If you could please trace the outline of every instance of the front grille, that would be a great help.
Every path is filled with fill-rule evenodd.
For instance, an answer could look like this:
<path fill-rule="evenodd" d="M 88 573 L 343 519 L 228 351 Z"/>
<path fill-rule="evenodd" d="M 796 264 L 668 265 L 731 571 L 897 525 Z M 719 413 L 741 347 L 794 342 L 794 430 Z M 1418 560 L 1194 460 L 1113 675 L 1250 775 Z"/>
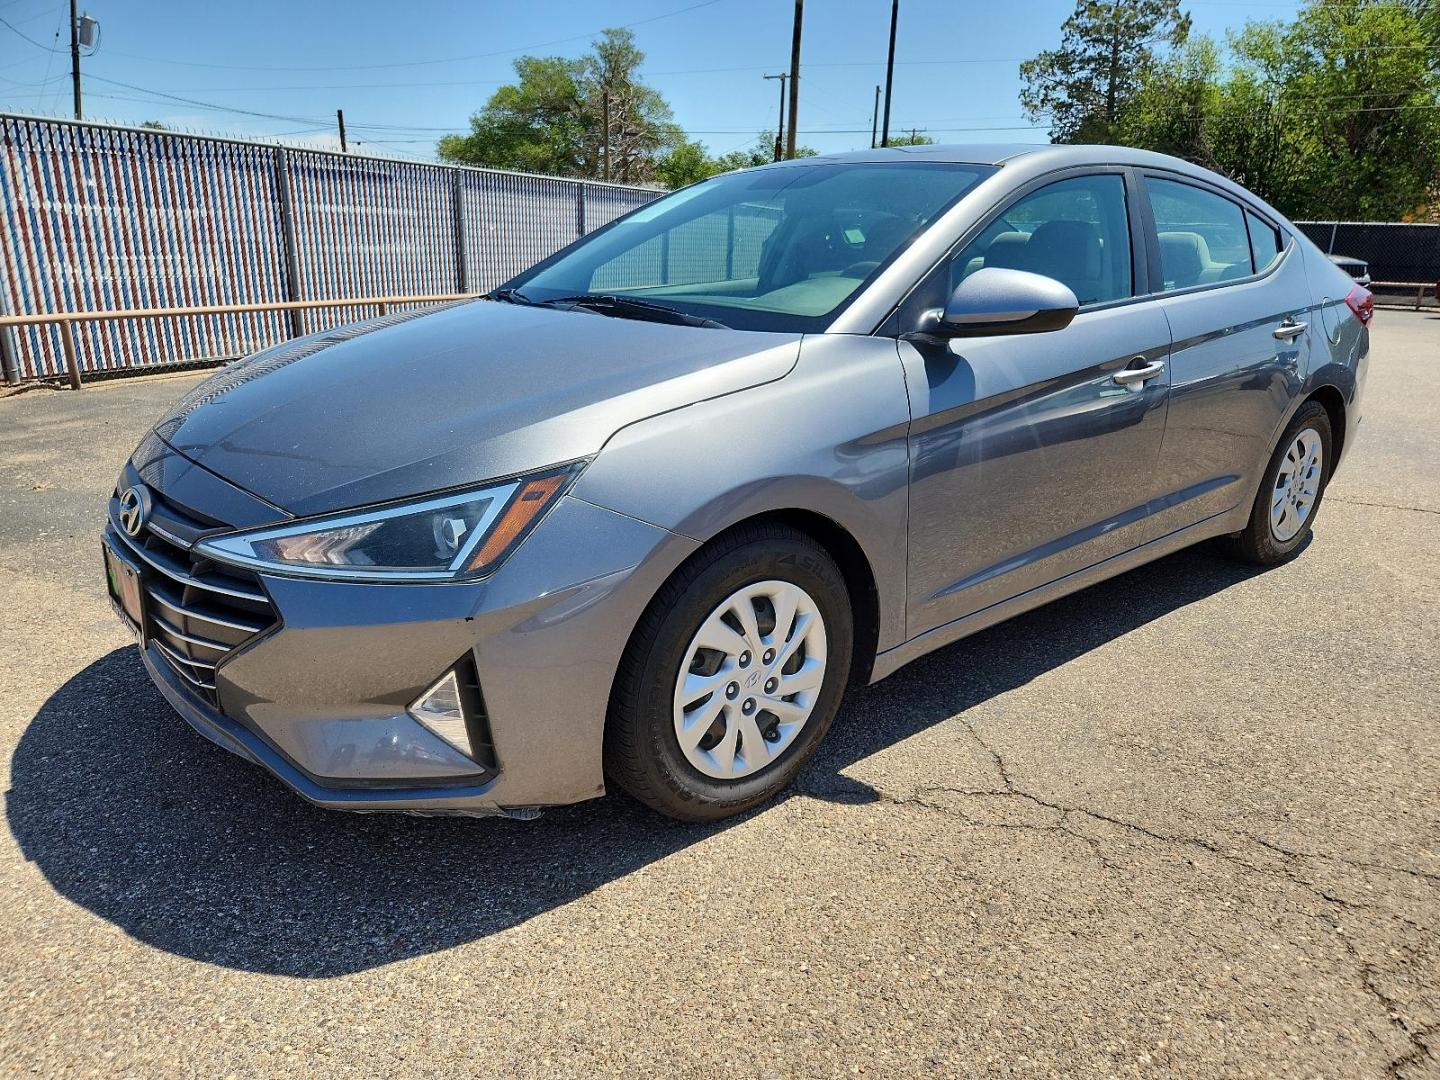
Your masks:
<path fill-rule="evenodd" d="M 224 658 L 253 637 L 275 625 L 278 617 L 255 574 L 196 555 L 192 549 L 196 537 L 224 526 L 173 504 L 150 488 L 152 504 L 140 536 L 133 538 L 116 529 L 115 536 L 142 567 L 146 619 L 145 638 L 186 685 L 213 707 L 218 705 L 214 672 Z"/>

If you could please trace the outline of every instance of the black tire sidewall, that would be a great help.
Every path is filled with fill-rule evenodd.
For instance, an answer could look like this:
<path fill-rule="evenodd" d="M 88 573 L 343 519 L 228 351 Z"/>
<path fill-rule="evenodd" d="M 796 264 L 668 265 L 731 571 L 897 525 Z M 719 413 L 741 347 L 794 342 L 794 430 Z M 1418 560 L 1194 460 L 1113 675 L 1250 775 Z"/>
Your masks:
<path fill-rule="evenodd" d="M 1305 403 L 1292 419 L 1278 443 L 1263 477 L 1246 533 L 1242 535 L 1242 544 L 1257 561 L 1269 564 L 1281 562 L 1296 554 L 1310 538 L 1313 525 L 1319 513 L 1333 468 L 1333 433 L 1328 412 L 1317 401 Z M 1276 481 L 1288 450 L 1300 433 L 1308 428 L 1315 431 L 1321 440 L 1323 459 L 1321 480 L 1315 501 L 1301 529 L 1290 540 L 1280 541 L 1273 534 L 1270 518 L 1270 508 Z"/>
<path fill-rule="evenodd" d="M 820 548 L 805 541 L 787 539 L 744 543 L 699 570 L 661 620 L 658 631 L 648 643 L 636 699 L 624 704 L 632 710 L 649 785 L 670 792 L 684 808 L 682 816 L 707 818 L 736 812 L 765 800 L 785 786 L 816 748 L 830 726 L 845 691 L 853 648 L 853 624 L 848 589 L 836 565 Z M 811 715 L 794 742 L 774 761 L 754 775 L 733 781 L 719 780 L 700 773 L 685 757 L 675 736 L 673 713 L 674 688 L 691 641 L 705 619 L 729 596 L 748 585 L 768 580 L 785 580 L 803 589 L 815 602 L 824 621 L 827 640 L 825 679 Z"/>

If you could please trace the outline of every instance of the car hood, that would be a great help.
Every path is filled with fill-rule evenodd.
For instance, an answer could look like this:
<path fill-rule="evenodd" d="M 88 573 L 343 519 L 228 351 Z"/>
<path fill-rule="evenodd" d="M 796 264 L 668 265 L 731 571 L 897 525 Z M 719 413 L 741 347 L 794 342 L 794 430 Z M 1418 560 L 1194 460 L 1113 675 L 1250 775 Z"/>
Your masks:
<path fill-rule="evenodd" d="M 422 313 L 411 312 L 298 339 L 229 366 L 189 394 L 154 430 L 177 451 L 228 481 L 295 515 L 326 512 L 484 481 L 594 454 L 620 428 L 648 416 L 778 379 L 795 365 L 801 336 L 669 325 L 476 300 Z"/>

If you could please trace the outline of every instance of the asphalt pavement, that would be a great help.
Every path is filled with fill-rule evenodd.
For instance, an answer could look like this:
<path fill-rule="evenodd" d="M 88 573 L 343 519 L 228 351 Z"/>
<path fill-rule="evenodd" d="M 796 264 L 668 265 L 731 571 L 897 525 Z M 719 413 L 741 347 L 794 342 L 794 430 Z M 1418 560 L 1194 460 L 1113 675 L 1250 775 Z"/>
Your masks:
<path fill-rule="evenodd" d="M 1287 566 L 1259 574 L 1204 547 L 1178 554 L 945 649 L 854 695 L 792 794 L 726 827 L 676 826 L 616 795 L 528 822 L 344 815 L 310 808 L 263 773 L 195 736 L 164 704 L 103 597 L 98 541 L 105 496 L 139 435 L 196 376 L 134 380 L 0 398 L 0 774 L 6 813 L 0 845 L 0 1076 L 581 1076 L 688 1077 L 935 1076 L 1440 1077 L 1440 316 L 1379 312 L 1359 440 L 1326 496 L 1309 549 Z"/>

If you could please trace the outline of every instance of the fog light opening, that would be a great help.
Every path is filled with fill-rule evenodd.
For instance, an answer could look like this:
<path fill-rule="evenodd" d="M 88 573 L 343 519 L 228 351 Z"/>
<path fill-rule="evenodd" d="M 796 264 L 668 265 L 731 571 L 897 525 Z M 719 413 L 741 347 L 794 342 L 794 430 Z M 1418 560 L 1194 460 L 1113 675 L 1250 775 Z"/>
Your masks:
<path fill-rule="evenodd" d="M 499 770 L 474 658 L 468 653 L 406 710 L 415 721 L 491 773 Z"/>
<path fill-rule="evenodd" d="M 417 722 L 468 757 L 472 757 L 472 748 L 458 679 L 455 670 L 450 670 L 406 710 Z"/>

